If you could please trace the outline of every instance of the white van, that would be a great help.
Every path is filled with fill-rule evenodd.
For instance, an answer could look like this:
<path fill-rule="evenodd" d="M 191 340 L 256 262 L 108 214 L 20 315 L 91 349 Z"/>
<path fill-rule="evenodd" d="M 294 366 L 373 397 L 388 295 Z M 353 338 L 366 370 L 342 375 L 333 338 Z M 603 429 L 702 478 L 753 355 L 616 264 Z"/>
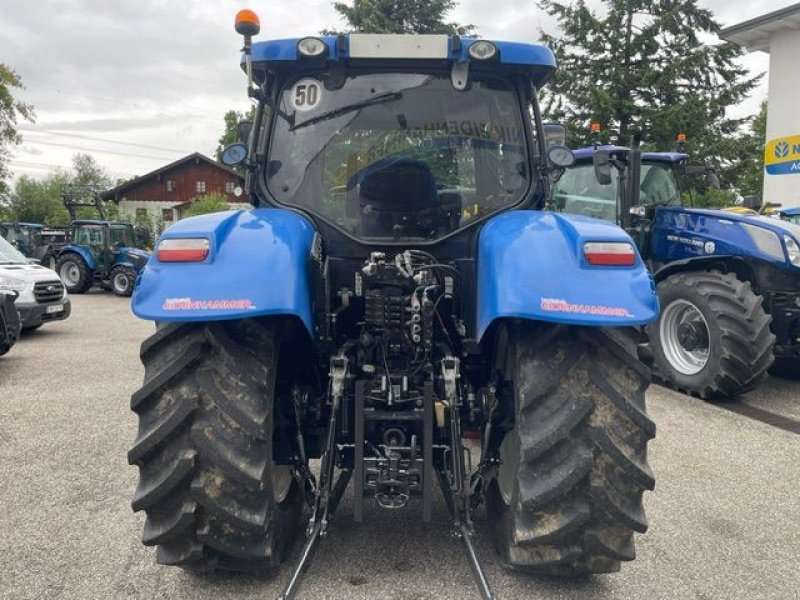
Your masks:
<path fill-rule="evenodd" d="M 46 322 L 66 319 L 70 315 L 71 307 L 65 287 L 55 272 L 38 264 L 34 264 L 0 236 L 0 290 L 16 291 L 19 295 L 14 304 L 20 316 L 22 329 L 34 329 Z"/>

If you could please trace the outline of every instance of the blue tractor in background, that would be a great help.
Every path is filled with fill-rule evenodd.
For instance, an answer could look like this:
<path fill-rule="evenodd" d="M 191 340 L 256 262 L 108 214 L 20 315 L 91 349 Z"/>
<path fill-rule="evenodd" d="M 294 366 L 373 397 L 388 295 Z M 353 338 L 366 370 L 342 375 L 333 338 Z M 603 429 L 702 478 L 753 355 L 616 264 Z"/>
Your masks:
<path fill-rule="evenodd" d="M 661 307 L 660 318 L 646 328 L 653 357 L 654 375 L 673 387 L 704 398 L 732 398 L 754 389 L 770 369 L 777 374 L 798 376 L 800 369 L 800 226 L 759 215 L 695 208 L 686 205 L 689 177 L 704 174 L 715 184 L 716 175 L 711 167 L 688 165 L 688 155 L 681 152 L 639 152 L 638 148 L 601 146 L 576 150 L 577 163 L 563 174 L 553 188 L 552 206 L 561 213 L 579 214 L 621 224 L 634 238 L 657 283 Z M 628 186 L 628 194 L 620 194 Z"/>
<path fill-rule="evenodd" d="M 71 221 L 67 231 L 68 241 L 58 249 L 54 268 L 70 294 L 83 294 L 96 284 L 112 291 L 119 296 L 131 296 L 137 276 L 150 257 L 149 253 L 135 247 L 135 233 L 132 224 L 106 220 L 105 208 L 96 190 L 90 187 L 70 185 L 62 187 L 61 194 L 65 206 L 70 214 Z M 99 213 L 100 219 L 79 219 L 77 210 L 90 207 Z"/>
<path fill-rule="evenodd" d="M 650 372 L 637 356 L 640 329 L 658 316 L 656 288 L 630 236 L 617 226 L 595 219 L 544 212 L 551 176 L 575 160 L 564 147 L 548 151 L 536 94 L 555 72 L 554 55 L 543 46 L 440 35 L 347 35 L 251 42 L 259 27 L 254 13 L 242 11 L 236 28 L 245 38 L 243 64 L 256 110 L 247 141 L 226 148 L 223 161 L 244 168 L 254 209 L 181 219 L 163 234 L 137 282 L 131 305 L 136 316 L 157 322 L 156 333 L 142 344 L 145 384 L 131 397 L 140 430 L 127 458 L 140 469 L 132 508 L 147 513 L 142 542 L 157 547 L 157 562 L 189 569 L 261 569 L 277 567 L 301 522 L 307 519 L 305 547 L 281 598 L 294 598 L 300 576 L 348 486 L 353 489 L 352 519 L 363 522 L 367 507 L 419 510 L 424 521 L 432 520 L 434 493 L 440 488 L 484 598 L 494 597 L 472 544 L 476 508 L 482 503 L 503 565 L 516 570 L 568 576 L 613 572 L 634 556 L 633 535 L 648 528 L 641 497 L 654 486 L 646 449 L 656 430 L 644 407 Z M 480 439 L 481 458 L 473 464 L 463 439 Z M 310 459 L 322 459 L 318 478 L 309 467 Z M 372 556 L 363 568 L 384 569 Z"/>
<path fill-rule="evenodd" d="M 23 222 L 0 222 L 0 236 L 6 239 L 24 255 L 29 258 L 35 259 L 44 266 L 54 270 L 59 249 L 63 242 L 56 239 L 61 230 L 46 229 L 42 224 Z"/>

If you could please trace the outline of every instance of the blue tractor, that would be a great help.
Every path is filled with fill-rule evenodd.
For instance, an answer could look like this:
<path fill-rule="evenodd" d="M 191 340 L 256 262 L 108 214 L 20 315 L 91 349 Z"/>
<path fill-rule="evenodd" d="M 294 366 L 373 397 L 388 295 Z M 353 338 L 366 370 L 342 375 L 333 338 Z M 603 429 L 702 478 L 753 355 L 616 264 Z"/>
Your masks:
<path fill-rule="evenodd" d="M 157 547 L 157 562 L 189 569 L 263 569 L 278 566 L 302 519 L 307 521 L 305 547 L 281 598 L 294 598 L 303 571 L 348 486 L 353 489 L 352 519 L 363 522 L 366 506 L 419 511 L 424 522 L 432 520 L 435 490 L 441 490 L 484 598 L 494 597 L 472 544 L 475 509 L 483 502 L 502 564 L 516 570 L 567 576 L 612 572 L 634 557 L 633 535 L 647 529 L 641 496 L 655 485 L 646 452 L 656 427 L 644 408 L 650 370 L 637 358 L 638 329 L 658 316 L 655 286 L 629 235 L 615 225 L 594 219 L 543 212 L 551 176 L 575 158 L 563 147 L 548 152 L 536 94 L 555 72 L 554 54 L 542 46 L 439 35 L 342 35 L 250 43 L 258 28 L 257 18 L 247 10 L 237 18 L 237 29 L 245 38 L 243 64 L 256 111 L 247 142 L 227 147 L 224 162 L 244 166 L 254 209 L 186 218 L 166 230 L 138 280 L 131 305 L 136 316 L 157 322 L 156 333 L 141 345 L 145 384 L 131 397 L 140 430 L 128 457 L 140 470 L 132 508 L 147 513 L 142 542 Z M 466 439 L 480 440 L 480 460 L 465 447 Z M 322 459 L 318 477 L 309 468 L 310 459 Z"/>
<path fill-rule="evenodd" d="M 96 190 L 83 186 L 64 186 L 61 191 L 62 198 L 71 218 L 67 233 L 68 241 L 59 248 L 55 263 L 55 269 L 70 294 L 81 294 L 87 292 L 94 284 L 109 289 L 119 296 L 131 296 L 137 276 L 150 257 L 149 253 L 135 247 L 135 233 L 132 224 L 106 220 L 105 209 Z M 97 210 L 101 219 L 78 219 L 78 211 L 81 207 Z M 90 201 L 83 201 L 88 197 Z"/>
<path fill-rule="evenodd" d="M 577 163 L 563 174 L 553 188 L 552 206 L 559 212 L 589 216 L 621 224 L 634 238 L 657 283 L 662 312 L 659 319 L 647 327 L 655 376 L 681 391 L 711 399 L 733 398 L 754 389 L 770 370 L 777 374 L 797 375 L 800 370 L 800 226 L 756 214 L 738 214 L 732 211 L 694 208 L 688 205 L 690 177 L 705 174 L 715 184 L 713 167 L 690 165 L 688 155 L 681 152 L 641 152 L 636 148 L 601 146 L 576 150 Z M 629 194 L 619 193 L 628 186 Z"/>

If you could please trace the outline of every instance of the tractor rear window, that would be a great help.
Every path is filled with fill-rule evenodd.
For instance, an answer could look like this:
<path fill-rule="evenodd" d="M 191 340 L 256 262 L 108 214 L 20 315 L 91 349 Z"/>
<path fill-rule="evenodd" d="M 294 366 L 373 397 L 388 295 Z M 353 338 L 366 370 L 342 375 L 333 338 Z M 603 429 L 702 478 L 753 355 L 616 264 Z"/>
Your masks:
<path fill-rule="evenodd" d="M 529 174 L 522 115 L 515 90 L 506 82 L 475 79 L 467 91 L 455 91 L 449 78 L 423 74 L 377 73 L 349 77 L 340 89 L 330 90 L 313 77 L 290 83 L 282 92 L 267 164 L 267 185 L 279 203 L 301 207 L 361 239 L 421 240 L 437 239 L 485 215 L 519 202 L 527 189 Z"/>
<path fill-rule="evenodd" d="M 553 192 L 554 203 L 562 212 L 593 217 L 617 223 L 618 175 L 616 171 L 612 172 L 612 184 L 602 185 L 596 180 L 593 163 L 581 163 L 567 170 L 555 185 Z M 679 189 L 673 173 L 669 165 L 655 164 L 642 164 L 641 169 L 640 204 L 660 204 L 671 205 L 680 204 L 681 200 Z"/>

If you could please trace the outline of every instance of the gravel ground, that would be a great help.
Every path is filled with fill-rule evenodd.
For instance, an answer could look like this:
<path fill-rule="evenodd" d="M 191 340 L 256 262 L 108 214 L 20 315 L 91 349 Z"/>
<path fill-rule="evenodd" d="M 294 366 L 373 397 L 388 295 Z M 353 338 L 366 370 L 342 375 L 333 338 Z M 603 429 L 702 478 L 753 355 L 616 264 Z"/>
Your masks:
<path fill-rule="evenodd" d="M 153 551 L 138 542 L 144 516 L 132 513 L 129 503 L 137 478 L 136 469 L 127 465 L 126 452 L 136 433 L 136 421 L 129 409 L 129 397 L 143 378 L 137 348 L 154 327 L 131 316 L 126 300 L 99 292 L 73 298 L 73 317 L 25 336 L 0 363 L 0 539 L 3 547 L 0 598 L 274 599 L 290 570 L 285 565 L 273 580 L 237 575 L 196 576 L 154 564 Z M 651 529 L 637 540 L 638 559 L 616 574 L 573 583 L 505 573 L 497 564 L 481 514 L 477 549 L 499 598 L 576 599 L 800 599 L 800 494 L 797 487 L 800 470 L 800 439 L 797 435 L 656 386 L 648 394 L 649 410 L 659 426 L 649 460 L 658 480 L 656 491 L 645 496 Z M 460 543 L 450 538 L 444 502 L 437 502 L 433 523 L 425 527 L 412 512 L 367 510 L 365 526 L 354 527 L 349 519 L 350 499 L 346 497 L 301 589 L 300 598 L 464 599 L 478 597 Z M 800 418 L 800 384 L 771 379 L 745 402 L 788 417 Z"/>

